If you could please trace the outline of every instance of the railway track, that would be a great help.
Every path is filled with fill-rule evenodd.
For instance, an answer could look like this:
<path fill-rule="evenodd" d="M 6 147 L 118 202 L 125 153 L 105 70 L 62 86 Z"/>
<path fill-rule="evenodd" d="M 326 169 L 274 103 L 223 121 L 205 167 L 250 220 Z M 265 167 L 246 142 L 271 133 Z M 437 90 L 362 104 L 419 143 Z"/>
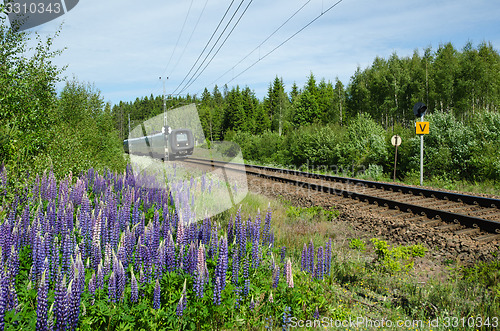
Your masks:
<path fill-rule="evenodd" d="M 386 217 L 397 217 L 431 226 L 440 231 L 452 231 L 456 234 L 463 235 L 469 235 L 479 242 L 489 242 L 500 238 L 500 200 L 490 198 L 432 190 L 421 188 L 342 177 L 318 174 L 286 169 L 252 165 L 245 165 L 246 174 L 320 192 L 331 194 L 335 203 L 353 206 L 357 209 L 370 211 Z M 192 158 L 183 161 L 185 162 L 211 167 L 223 167 L 227 170 L 234 171 L 242 171 L 241 164 L 235 164 L 224 162 Z"/>

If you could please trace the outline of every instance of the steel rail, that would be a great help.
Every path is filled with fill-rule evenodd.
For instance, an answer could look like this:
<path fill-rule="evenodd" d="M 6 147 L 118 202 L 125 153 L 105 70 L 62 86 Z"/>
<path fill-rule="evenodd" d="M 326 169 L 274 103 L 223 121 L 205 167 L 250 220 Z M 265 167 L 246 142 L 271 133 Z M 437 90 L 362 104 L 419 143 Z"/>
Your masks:
<path fill-rule="evenodd" d="M 246 170 L 249 174 L 270 180 L 282 182 L 300 187 L 332 194 L 367 202 L 373 204 L 418 215 L 425 216 L 430 219 L 437 218 L 449 223 L 458 223 L 468 227 L 476 228 L 478 227 L 487 232 L 494 233 L 500 233 L 500 222 L 493 221 L 477 217 L 445 211 L 398 201 L 391 200 L 386 198 L 369 195 L 352 191 L 342 190 L 333 187 L 305 182 L 293 179 L 280 177 Z M 315 174 L 299 171 L 261 166 L 195 158 L 191 158 L 184 160 L 196 163 L 207 162 L 214 164 L 222 164 L 235 165 L 264 170 L 300 176 L 350 184 L 375 187 L 384 190 L 388 189 L 397 192 L 412 194 L 416 193 L 423 196 L 466 203 L 473 205 L 479 205 L 485 207 L 496 207 L 500 206 L 500 200 L 496 199 L 472 196 L 468 195 L 430 190 L 364 180 L 326 175 Z M 233 169 L 238 171 L 241 169 Z"/>

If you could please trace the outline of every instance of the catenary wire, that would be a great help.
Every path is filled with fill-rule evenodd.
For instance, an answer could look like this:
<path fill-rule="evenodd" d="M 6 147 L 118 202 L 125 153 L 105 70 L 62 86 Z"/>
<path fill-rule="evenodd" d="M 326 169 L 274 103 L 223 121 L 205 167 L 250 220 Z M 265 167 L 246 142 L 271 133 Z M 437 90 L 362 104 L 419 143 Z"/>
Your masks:
<path fill-rule="evenodd" d="M 243 4 L 245 0 L 242 0 L 229 20 L 221 33 L 215 42 L 212 46 L 210 50 L 206 55 L 202 62 L 193 74 L 185 84 L 183 88 L 182 87 L 182 91 L 186 89 L 187 86 L 192 84 L 199 76 L 200 75 L 196 76 L 196 75 L 205 62 L 211 54 L 214 49 L 217 45 L 228 28 Z M 237 22 L 233 27 L 233 28 L 229 33 L 225 40 L 227 40 L 227 37 L 231 34 L 234 29 L 234 28 L 238 23 L 242 16 L 243 15 L 241 15 Z M 243 14 L 245 13 L 248 8 L 248 6 L 247 6 Z M 179 84 L 178 88 L 172 93 L 175 93 L 180 86 Z M 253 1 L 254 0 L 251 0 L 250 3 Z M 181 92 L 177 93 L 180 94 Z"/>
<path fill-rule="evenodd" d="M 339 0 L 334 4 L 320 14 L 303 27 L 270 51 L 256 61 L 244 70 L 227 82 L 226 85 L 233 81 L 233 80 L 237 78 L 257 64 L 259 62 L 265 58 L 276 50 L 282 46 L 287 42 L 305 29 L 312 24 L 322 16 L 338 5 L 338 4 L 342 2 L 344 0 Z"/>
<path fill-rule="evenodd" d="M 263 41 L 249 53 L 231 68 L 225 72 L 215 80 L 211 83 L 208 85 L 210 86 L 214 84 L 231 71 L 233 70 L 246 59 L 257 50 L 274 35 L 285 25 L 303 9 L 311 0 L 309 0 L 305 3 L 298 9 L 286 20 L 276 29 Z"/>
<path fill-rule="evenodd" d="M 163 73 L 164 75 L 167 70 L 169 66 L 177 48 L 179 42 L 182 35 L 188 18 L 192 7 L 193 3 L 194 0 L 191 0 L 191 1 L 187 14 L 185 18 L 180 32 L 175 45 L 168 62 Z"/>
<path fill-rule="evenodd" d="M 229 6 L 221 19 L 218 24 L 216 28 L 200 54 L 197 59 L 188 72 L 181 82 L 176 88 L 173 92 L 174 93 L 176 92 L 178 88 L 182 85 L 187 78 L 195 67 L 205 51 L 214 37 L 225 18 L 230 10 L 235 0 L 232 0 Z"/>
<path fill-rule="evenodd" d="M 228 34 L 217 50 L 210 59 L 209 61 L 195 78 L 178 93 L 181 93 L 192 85 L 199 77 L 205 70 L 215 57 L 223 46 L 235 28 L 238 24 L 245 13 L 253 1 L 254 0 L 251 0 L 247 5 L 243 12 L 240 16 L 237 21 Z"/>
<path fill-rule="evenodd" d="M 169 75 L 169 76 L 174 72 L 183 56 L 195 32 L 203 14 L 207 5 L 208 1 L 209 0 L 206 0 L 203 8 L 193 29 L 185 46 L 181 54 L 181 55 L 174 66 Z"/>

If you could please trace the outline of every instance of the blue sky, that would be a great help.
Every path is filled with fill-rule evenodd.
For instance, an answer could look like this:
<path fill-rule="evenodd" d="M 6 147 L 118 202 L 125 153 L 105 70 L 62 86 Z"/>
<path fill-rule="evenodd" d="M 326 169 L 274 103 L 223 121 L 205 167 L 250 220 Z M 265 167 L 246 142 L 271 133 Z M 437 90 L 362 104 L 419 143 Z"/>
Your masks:
<path fill-rule="evenodd" d="M 491 42 L 496 51 L 500 49 L 500 2 L 495 0 L 390 0 L 384 1 L 362 0 L 344 0 L 296 36 L 242 74 L 242 72 L 338 1 L 336 0 L 274 0 L 270 1 L 253 1 L 220 51 L 202 74 L 182 94 L 200 94 L 206 86 L 211 91 L 214 85 L 249 86 L 261 100 L 265 96 L 269 83 L 277 76 L 282 77 L 288 91 L 294 82 L 301 88 L 311 72 L 319 79 L 333 80 L 337 77 L 346 85 L 357 67 L 368 67 L 376 56 L 387 57 L 396 51 L 399 56 L 411 56 L 414 50 L 431 46 L 435 51 L 441 43 L 451 42 L 460 50 L 468 40 L 475 45 L 483 41 Z M 162 94 L 162 84 L 158 77 L 170 77 L 166 82 L 167 94 L 172 93 L 181 82 L 195 62 L 232 0 L 153 0 L 140 2 L 127 0 L 84 0 L 68 13 L 57 19 L 31 30 L 49 36 L 63 23 L 61 34 L 54 42 L 55 48 L 67 48 L 54 62 L 59 65 L 68 65 L 65 75 L 69 78 L 74 76 L 80 81 L 94 83 L 105 99 L 113 104 L 121 101 L 131 101 L 138 97 Z M 304 4 L 304 8 L 256 51 L 252 51 Z M 251 0 L 245 0 L 237 17 Z M 241 2 L 235 0 L 232 9 Z"/>

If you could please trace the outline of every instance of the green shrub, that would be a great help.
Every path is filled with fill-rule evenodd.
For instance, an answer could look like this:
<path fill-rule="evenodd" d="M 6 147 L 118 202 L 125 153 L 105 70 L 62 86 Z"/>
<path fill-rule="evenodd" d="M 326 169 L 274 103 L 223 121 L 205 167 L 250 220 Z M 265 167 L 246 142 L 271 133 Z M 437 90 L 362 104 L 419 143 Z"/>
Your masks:
<path fill-rule="evenodd" d="M 425 256 L 426 248 L 419 244 L 410 246 L 398 246 L 390 247 L 387 242 L 373 237 L 370 241 L 373 243 L 377 257 L 377 262 L 381 269 L 392 274 L 402 271 L 407 271 L 413 268 L 414 261 L 413 258 L 417 257 L 421 257 Z"/>
<path fill-rule="evenodd" d="M 352 249 L 354 249 L 358 250 L 363 251 L 366 249 L 365 244 L 361 239 L 353 238 L 355 239 L 351 239 L 349 243 L 349 247 Z"/>

